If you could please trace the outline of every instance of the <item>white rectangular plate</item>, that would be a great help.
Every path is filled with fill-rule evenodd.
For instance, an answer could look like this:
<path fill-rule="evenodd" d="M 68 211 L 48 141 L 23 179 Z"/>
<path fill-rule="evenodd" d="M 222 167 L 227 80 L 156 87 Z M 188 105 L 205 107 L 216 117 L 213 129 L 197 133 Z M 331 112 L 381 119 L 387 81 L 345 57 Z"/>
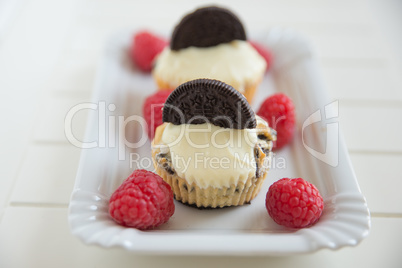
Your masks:
<path fill-rule="evenodd" d="M 175 201 L 176 212 L 167 223 L 152 231 L 142 231 L 117 225 L 108 215 L 108 200 L 111 194 L 135 168 L 153 169 L 150 156 L 150 143 L 141 125 L 142 104 L 145 98 L 157 89 L 150 74 L 141 73 L 131 65 L 127 54 L 133 31 L 119 32 L 108 42 L 95 86 L 92 103 L 83 104 L 76 110 L 91 109 L 84 144 L 68 136 L 74 145 L 88 147 L 83 150 L 69 208 L 69 221 L 72 233 L 86 243 L 107 247 L 118 246 L 133 252 L 157 254 L 247 255 L 285 255 L 312 252 L 322 248 L 336 249 L 356 245 L 367 235 L 370 227 L 370 218 L 365 199 L 361 193 L 339 128 L 337 102 L 331 102 L 321 80 L 316 61 L 309 45 L 303 38 L 291 31 L 274 29 L 258 40 L 270 48 L 274 56 L 274 64 L 263 80 L 252 107 L 257 109 L 265 98 L 276 91 L 282 91 L 289 95 L 295 103 L 297 115 L 297 134 L 291 145 L 275 154 L 271 169 L 259 195 L 250 204 L 239 207 L 209 210 L 198 210 Z M 321 219 L 313 227 L 297 230 L 284 228 L 276 224 L 269 216 L 265 208 L 265 195 L 272 182 L 284 177 L 301 177 L 315 184 L 324 198 L 325 208 Z"/>

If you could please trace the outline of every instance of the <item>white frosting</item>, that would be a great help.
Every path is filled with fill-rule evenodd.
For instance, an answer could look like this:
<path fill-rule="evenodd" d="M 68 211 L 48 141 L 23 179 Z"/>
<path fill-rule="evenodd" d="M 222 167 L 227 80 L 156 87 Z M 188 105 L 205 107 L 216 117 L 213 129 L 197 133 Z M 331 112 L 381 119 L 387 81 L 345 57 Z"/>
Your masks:
<path fill-rule="evenodd" d="M 250 177 L 254 176 L 256 172 L 256 163 L 254 155 L 254 147 L 258 140 L 257 136 L 259 132 L 258 129 L 236 129 L 222 128 L 209 123 L 194 125 L 187 124 L 177 125 L 167 123 L 161 138 L 161 151 L 165 151 L 169 150 L 171 155 L 172 165 L 178 176 L 186 179 L 189 184 L 195 183 L 202 188 L 206 188 L 209 186 L 220 188 L 224 186 L 228 187 L 232 184 L 237 184 L 239 181 L 244 182 Z M 265 123 L 261 118 L 257 117 L 259 123 Z"/>
<path fill-rule="evenodd" d="M 177 51 L 173 51 L 167 46 L 157 58 L 155 67 L 153 72 L 156 77 L 164 81 L 170 83 L 171 88 L 174 88 L 181 84 L 190 80 L 201 78 L 217 79 L 230 85 L 237 89 L 238 91 L 243 92 L 246 85 L 253 84 L 264 75 L 266 68 L 266 62 L 252 46 L 246 41 L 236 40 L 229 43 L 220 44 L 216 46 L 204 48 L 194 47 L 190 47 Z"/>

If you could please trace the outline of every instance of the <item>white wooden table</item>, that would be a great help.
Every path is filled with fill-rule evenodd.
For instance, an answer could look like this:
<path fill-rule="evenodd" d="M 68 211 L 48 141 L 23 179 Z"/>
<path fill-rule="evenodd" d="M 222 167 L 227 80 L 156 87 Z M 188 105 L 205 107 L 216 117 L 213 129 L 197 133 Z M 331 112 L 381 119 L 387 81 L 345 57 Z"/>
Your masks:
<path fill-rule="evenodd" d="M 372 228 L 369 236 L 356 247 L 348 247 L 337 251 L 323 250 L 313 254 L 278 258 L 258 257 L 177 257 L 135 255 L 121 249 L 106 249 L 86 245 L 70 234 L 67 219 L 67 210 L 81 151 L 66 141 L 64 133 L 64 118 L 68 110 L 76 104 L 90 100 L 94 77 L 105 39 L 118 29 L 145 27 L 168 33 L 183 14 L 204 3 L 200 1 L 149 1 L 141 4 L 127 0 L 108 1 L 82 0 L 59 1 L 43 0 L 0 0 L 0 119 L 1 125 L 0 154 L 0 267 L 174 267 L 200 267 L 217 266 L 246 267 L 401 267 L 402 263 L 402 179 L 402 140 L 399 135 L 402 130 L 402 30 L 402 2 L 394 1 L 318 1 L 258 1 L 216 1 L 238 13 L 248 29 L 257 32 L 276 26 L 293 28 L 307 36 L 317 48 L 324 78 L 332 96 L 340 101 L 340 121 L 362 192 L 366 196 L 372 219 Z M 81 112 L 74 120 L 73 130 L 78 137 L 83 137 L 87 115 Z"/>

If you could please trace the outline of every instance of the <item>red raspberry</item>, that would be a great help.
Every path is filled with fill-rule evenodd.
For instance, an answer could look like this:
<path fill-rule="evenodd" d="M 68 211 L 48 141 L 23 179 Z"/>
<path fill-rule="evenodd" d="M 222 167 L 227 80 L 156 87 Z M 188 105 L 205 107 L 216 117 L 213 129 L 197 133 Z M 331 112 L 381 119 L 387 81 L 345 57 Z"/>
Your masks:
<path fill-rule="evenodd" d="M 323 199 L 315 186 L 301 178 L 291 179 L 287 178 L 283 178 L 271 185 L 266 196 L 266 209 L 273 220 L 277 223 L 284 226 L 294 228 L 301 228 L 310 226 L 317 222 L 321 215 L 324 207 Z"/>
<path fill-rule="evenodd" d="M 116 222 L 125 226 L 132 227 L 143 230 L 154 228 L 168 221 L 173 214 L 175 210 L 173 199 L 173 193 L 170 186 L 159 176 L 152 172 L 144 170 L 136 170 L 128 177 L 112 195 L 109 202 L 109 213 Z"/>
<path fill-rule="evenodd" d="M 294 135 L 295 127 L 295 117 L 294 106 L 292 101 L 289 97 L 282 93 L 277 93 L 267 98 L 263 103 L 257 113 L 260 116 L 266 120 L 272 128 L 276 130 L 277 134 L 277 139 L 274 145 L 274 150 L 280 149 L 291 141 Z"/>
<path fill-rule="evenodd" d="M 148 129 L 147 130 L 148 136 L 151 141 L 154 137 L 156 128 L 163 123 L 162 120 L 162 109 L 165 102 L 168 97 L 173 90 L 160 90 L 152 95 L 148 96 L 145 100 L 143 107 L 143 116 L 147 124 Z"/>
<path fill-rule="evenodd" d="M 133 42 L 130 49 L 130 55 L 135 64 L 144 72 L 150 72 L 152 68 L 154 59 L 165 47 L 168 43 L 166 40 L 147 31 L 141 31 L 136 34 L 133 39 Z"/>
<path fill-rule="evenodd" d="M 249 41 L 249 42 L 257 51 L 265 60 L 267 64 L 267 69 L 265 70 L 269 70 L 271 68 L 272 64 L 273 58 L 272 54 L 269 49 L 262 45 L 257 42 L 253 41 Z"/>

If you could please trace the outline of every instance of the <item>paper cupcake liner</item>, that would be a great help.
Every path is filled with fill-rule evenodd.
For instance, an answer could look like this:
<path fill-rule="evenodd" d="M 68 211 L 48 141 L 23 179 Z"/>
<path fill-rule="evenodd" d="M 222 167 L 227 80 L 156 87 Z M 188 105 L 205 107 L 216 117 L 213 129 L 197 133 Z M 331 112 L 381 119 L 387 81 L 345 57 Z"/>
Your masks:
<path fill-rule="evenodd" d="M 241 182 L 236 185 L 232 185 L 229 187 L 216 188 L 211 186 L 206 188 L 201 188 L 194 184 L 189 185 L 186 180 L 176 175 L 171 175 L 166 171 L 158 166 L 156 167 L 156 173 L 166 182 L 170 185 L 175 195 L 175 199 L 182 202 L 190 205 L 194 205 L 198 207 L 213 208 L 231 206 L 239 206 L 250 202 L 254 198 L 256 197 L 260 190 L 266 175 L 259 178 L 251 177 L 244 183 Z"/>

